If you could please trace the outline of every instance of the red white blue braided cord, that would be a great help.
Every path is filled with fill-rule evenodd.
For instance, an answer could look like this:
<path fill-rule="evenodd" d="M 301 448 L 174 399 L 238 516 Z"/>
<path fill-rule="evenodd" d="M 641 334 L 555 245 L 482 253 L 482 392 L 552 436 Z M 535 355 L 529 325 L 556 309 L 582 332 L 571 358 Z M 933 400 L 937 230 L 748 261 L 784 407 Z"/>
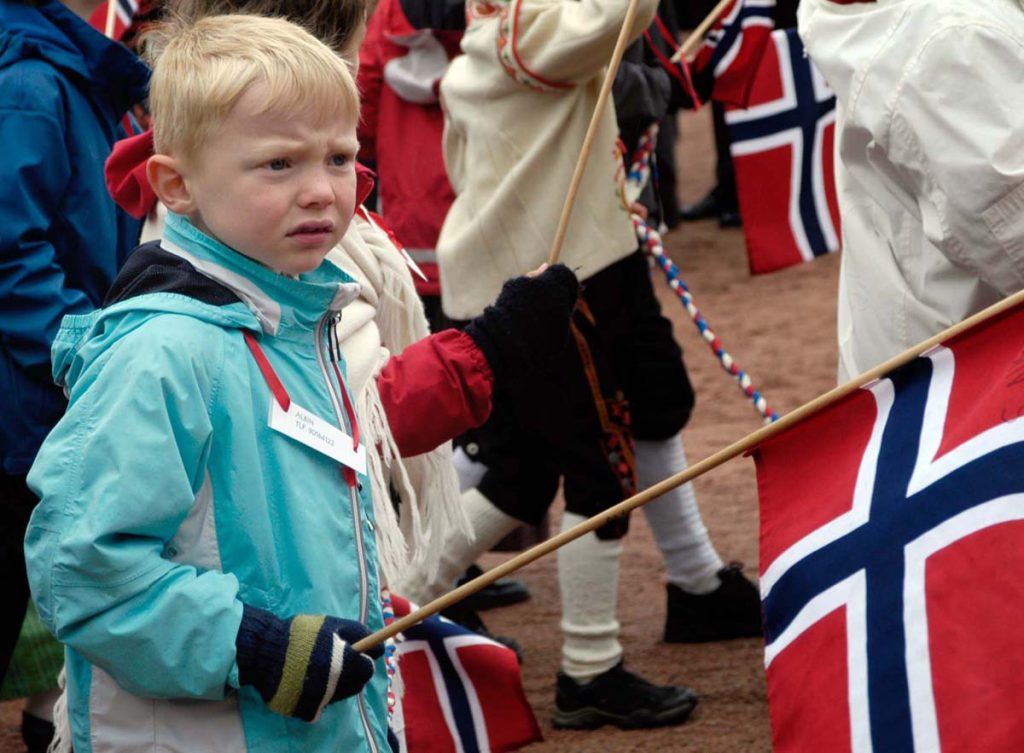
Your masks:
<path fill-rule="evenodd" d="M 643 188 L 650 176 L 651 170 L 651 160 L 655 149 L 657 137 L 659 130 L 659 125 L 655 122 L 644 131 L 634 151 L 632 163 L 627 174 L 627 181 L 637 187 L 638 192 Z"/>
<path fill-rule="evenodd" d="M 768 407 L 766 399 L 754 386 L 749 374 L 739 367 L 705 319 L 696 305 L 687 285 L 680 276 L 678 268 L 665 252 L 663 243 L 659 233 L 650 227 L 637 215 L 633 213 L 632 220 L 643 250 L 654 260 L 664 273 L 669 286 L 681 301 L 701 335 L 719 361 L 723 369 L 729 374 L 734 377 L 743 393 L 750 399 L 766 424 L 778 420 L 778 415 Z"/>
<path fill-rule="evenodd" d="M 687 285 L 680 276 L 678 268 L 665 252 L 660 234 L 648 226 L 637 214 L 630 214 L 642 248 L 654 260 L 664 273 L 670 287 L 679 298 L 701 335 L 717 358 L 725 371 L 735 378 L 741 390 L 752 402 L 766 424 L 778 419 L 778 415 L 768 407 L 766 399 L 754 386 L 748 373 L 739 367 L 725 348 L 697 307 Z M 655 148 L 659 127 L 655 122 L 642 135 L 634 152 L 626 178 L 627 187 L 624 191 L 628 201 L 636 200 L 651 175 L 651 162 Z"/>
<path fill-rule="evenodd" d="M 392 637 L 385 640 L 384 653 L 387 681 L 387 711 L 389 723 L 393 718 L 397 701 L 394 685 L 397 668 L 396 646 L 396 639 Z M 382 611 L 385 627 L 394 622 L 395 618 L 390 592 L 387 588 L 382 588 L 381 593 Z"/>

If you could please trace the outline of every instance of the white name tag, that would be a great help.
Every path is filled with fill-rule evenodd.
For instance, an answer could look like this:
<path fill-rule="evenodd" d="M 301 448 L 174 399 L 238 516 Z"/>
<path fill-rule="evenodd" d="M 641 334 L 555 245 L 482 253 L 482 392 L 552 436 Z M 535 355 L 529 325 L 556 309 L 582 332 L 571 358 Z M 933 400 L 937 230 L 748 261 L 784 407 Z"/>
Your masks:
<path fill-rule="evenodd" d="M 287 412 L 282 409 L 276 400 L 272 399 L 269 423 L 271 428 L 331 458 L 360 473 L 366 474 L 366 446 L 361 444 L 357 450 L 353 450 L 353 438 L 342 430 L 317 416 L 310 411 L 299 406 L 293 400 Z"/>

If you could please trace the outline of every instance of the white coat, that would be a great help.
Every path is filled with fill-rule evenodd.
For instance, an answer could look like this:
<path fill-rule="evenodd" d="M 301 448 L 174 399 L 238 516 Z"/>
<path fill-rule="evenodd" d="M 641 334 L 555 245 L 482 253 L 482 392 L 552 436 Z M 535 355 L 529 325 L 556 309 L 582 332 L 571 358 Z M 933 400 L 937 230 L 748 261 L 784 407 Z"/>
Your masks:
<path fill-rule="evenodd" d="M 803 0 L 799 10 L 799 30 L 809 54 L 837 94 L 838 111 L 836 171 L 844 247 L 839 286 L 838 323 L 840 380 L 847 380 L 1024 286 L 1024 7 L 1021 0 L 889 0 L 841 5 L 829 0 Z"/>

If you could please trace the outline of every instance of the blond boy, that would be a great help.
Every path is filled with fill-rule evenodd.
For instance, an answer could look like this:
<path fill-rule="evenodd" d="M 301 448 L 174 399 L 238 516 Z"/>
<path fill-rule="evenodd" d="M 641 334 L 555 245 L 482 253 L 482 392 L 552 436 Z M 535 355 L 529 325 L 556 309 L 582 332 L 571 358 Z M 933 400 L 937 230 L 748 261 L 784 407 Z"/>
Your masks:
<path fill-rule="evenodd" d="M 67 647 L 69 713 L 75 751 L 376 751 L 388 749 L 383 671 L 350 645 L 381 625 L 372 504 L 361 453 L 351 449 L 357 430 L 338 352 L 326 334 L 343 306 L 358 294 L 358 284 L 323 258 L 344 235 L 355 209 L 358 96 L 344 61 L 309 34 L 282 20 L 236 16 L 209 18 L 155 41 L 161 48 L 151 89 L 157 155 L 147 165 L 150 182 L 170 212 L 162 242 L 139 248 L 130 258 L 102 311 L 66 320 L 54 350 L 54 372 L 70 394 L 69 411 L 45 443 L 28 481 L 42 500 L 30 524 L 26 547 L 33 593 L 42 617 Z"/>

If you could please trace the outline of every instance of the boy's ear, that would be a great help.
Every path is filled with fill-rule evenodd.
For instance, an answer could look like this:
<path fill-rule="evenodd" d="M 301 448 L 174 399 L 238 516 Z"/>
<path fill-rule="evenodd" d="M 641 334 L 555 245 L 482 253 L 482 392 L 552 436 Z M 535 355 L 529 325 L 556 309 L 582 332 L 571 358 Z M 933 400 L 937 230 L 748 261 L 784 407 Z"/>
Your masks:
<path fill-rule="evenodd" d="M 182 215 L 189 215 L 195 211 L 195 202 L 181 169 L 180 159 L 167 155 L 157 154 L 149 158 L 146 167 L 147 178 L 158 199 L 172 212 Z"/>

